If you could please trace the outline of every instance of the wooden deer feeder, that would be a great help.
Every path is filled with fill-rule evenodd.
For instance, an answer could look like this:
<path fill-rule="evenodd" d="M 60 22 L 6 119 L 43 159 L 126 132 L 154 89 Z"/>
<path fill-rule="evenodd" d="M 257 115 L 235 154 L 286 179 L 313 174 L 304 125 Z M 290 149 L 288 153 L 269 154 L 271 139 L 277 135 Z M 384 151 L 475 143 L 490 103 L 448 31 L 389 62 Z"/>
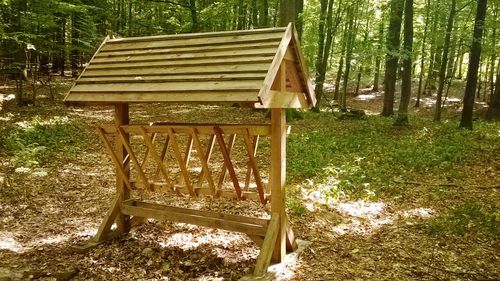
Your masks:
<path fill-rule="evenodd" d="M 112 39 L 106 38 L 64 100 L 67 105 L 110 105 L 115 107 L 115 124 L 99 126 L 97 131 L 116 168 L 117 195 L 93 240 L 98 243 L 130 231 L 129 218 L 133 216 L 187 223 L 245 233 L 261 247 L 254 274 L 260 275 L 266 272 L 272 257 L 277 262 L 282 261 L 287 251 L 293 251 L 296 245 L 285 211 L 286 140 L 287 130 L 285 115 L 285 108 L 310 108 L 316 101 L 299 46 L 298 36 L 292 24 L 285 28 Z M 271 120 L 269 124 L 170 123 L 132 124 L 129 119 L 129 103 L 162 103 L 166 102 L 225 103 L 271 109 Z M 198 196 L 231 197 L 241 200 L 258 200 L 263 204 L 271 203 L 271 219 L 264 219 L 180 208 L 144 202 L 131 198 L 130 190 L 144 188 L 152 191 L 166 189 L 180 195 Z M 271 138 L 271 163 L 268 185 L 264 182 L 255 155 L 259 136 Z M 245 184 L 240 183 L 231 153 L 236 136 L 243 139 L 248 167 Z M 188 169 L 190 153 L 193 148 L 202 167 L 195 176 Z M 143 140 L 144 159 L 139 159 L 139 152 L 131 145 L 130 138 L 135 135 Z M 222 171 L 213 171 L 212 154 L 215 145 L 220 152 Z M 166 166 L 168 159 L 175 162 L 182 184 L 173 181 L 171 175 L 174 171 Z M 231 190 L 220 188 L 226 174 L 230 175 Z M 179 137 L 187 138 L 187 149 L 183 151 L 180 147 Z M 146 162 L 155 164 L 155 172 L 148 171 L 144 166 Z M 255 183 L 250 189 L 248 182 L 251 176 Z M 165 157 L 169 150 L 172 157 Z"/>

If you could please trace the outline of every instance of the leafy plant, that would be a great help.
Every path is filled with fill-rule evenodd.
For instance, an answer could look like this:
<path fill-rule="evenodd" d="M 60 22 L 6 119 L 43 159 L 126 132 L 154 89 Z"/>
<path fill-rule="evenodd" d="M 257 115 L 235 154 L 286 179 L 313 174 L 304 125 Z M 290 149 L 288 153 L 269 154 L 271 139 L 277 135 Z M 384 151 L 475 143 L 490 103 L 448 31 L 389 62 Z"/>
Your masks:
<path fill-rule="evenodd" d="M 290 136 L 287 148 L 287 171 L 292 183 L 309 179 L 320 185 L 329 184 L 333 193 L 328 196 L 337 197 L 344 194 L 356 197 L 372 198 L 379 193 L 395 195 L 403 193 L 405 185 L 395 183 L 395 180 L 412 179 L 416 174 L 423 173 L 445 174 L 456 177 L 458 172 L 456 169 L 457 165 L 473 159 L 482 153 L 494 152 L 498 142 L 498 125 L 478 121 L 475 131 L 466 131 L 458 128 L 457 124 L 453 122 L 434 124 L 424 119 L 415 119 L 413 127 L 402 130 L 392 125 L 392 120 L 371 115 L 366 120 L 334 122 L 329 114 L 309 114 L 305 120 L 297 122 L 296 126 L 305 126 L 299 134 Z"/>
<path fill-rule="evenodd" d="M 448 233 L 460 235 L 477 234 L 481 234 L 490 235 L 497 238 L 500 234 L 500 212 L 498 212 L 498 208 L 489 208 L 476 202 L 467 202 L 436 218 L 427 223 L 426 228 L 429 233 L 439 235 L 439 234 Z"/>
<path fill-rule="evenodd" d="M 2 140 L 3 146 L 7 154 L 11 156 L 11 161 L 14 165 L 33 166 L 48 164 L 54 160 L 54 158 L 59 156 L 72 157 L 76 156 L 82 143 L 83 136 L 81 126 L 75 122 L 64 118 L 56 119 L 46 122 L 42 122 L 39 118 L 35 118 L 23 129 L 12 126 L 4 131 L 5 135 Z"/>

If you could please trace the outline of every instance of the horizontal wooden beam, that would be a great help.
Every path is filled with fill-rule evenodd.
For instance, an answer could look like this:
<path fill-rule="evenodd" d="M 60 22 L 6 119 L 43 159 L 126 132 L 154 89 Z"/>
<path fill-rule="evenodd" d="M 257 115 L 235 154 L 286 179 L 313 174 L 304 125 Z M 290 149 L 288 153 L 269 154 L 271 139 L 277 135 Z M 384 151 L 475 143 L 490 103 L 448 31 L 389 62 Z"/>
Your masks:
<path fill-rule="evenodd" d="M 138 53 L 134 55 L 129 55 L 96 57 L 92 62 L 93 65 L 112 64 L 139 62 L 154 62 L 163 60 L 166 61 L 177 61 L 181 60 L 186 61 L 204 59 L 238 58 L 255 57 L 274 57 L 276 50 L 276 46 L 271 48 L 255 49 L 232 50 L 228 51 L 210 50 L 206 50 L 205 52 L 193 53 L 183 53 L 179 54 L 175 53 L 153 54 L 147 53 L 142 54 Z"/>
<path fill-rule="evenodd" d="M 216 32 L 191 33 L 181 34 L 165 35 L 149 36 L 133 37 L 113 39 L 109 39 L 108 42 L 111 44 L 115 44 L 131 42 L 158 41 L 176 39 L 182 40 L 196 38 L 207 38 L 222 37 L 238 35 L 244 35 L 276 33 L 280 33 L 284 32 L 286 28 L 282 27 L 273 28 L 269 28 L 249 30 L 222 31 Z"/>
<path fill-rule="evenodd" d="M 275 41 L 280 41 L 283 36 L 283 32 L 272 32 L 274 33 L 252 34 L 245 34 L 232 36 L 210 37 L 200 37 L 184 38 L 174 37 L 163 40 L 148 40 L 135 42 L 127 41 L 108 41 L 101 50 L 101 52 L 123 50 L 146 49 L 151 49 L 181 46 L 202 46 L 221 45 L 239 43 L 264 42 Z"/>
<path fill-rule="evenodd" d="M 268 220 L 256 218 L 231 215 L 212 212 L 180 208 L 156 204 L 132 200 L 122 202 L 120 209 L 122 213 L 127 215 L 181 223 L 185 223 L 237 232 L 245 233 L 249 235 L 253 235 L 264 236 L 267 230 Z"/>
<path fill-rule="evenodd" d="M 268 136 L 271 132 L 271 124 L 235 124 L 199 123 L 163 123 L 159 122 L 152 125 L 144 124 L 125 125 L 120 127 L 127 133 L 132 134 L 140 134 L 143 127 L 148 134 L 157 133 L 168 133 L 168 128 L 172 128 L 175 133 L 180 133 L 188 135 L 192 127 L 197 130 L 198 134 L 206 135 L 210 135 L 214 134 L 214 127 L 217 126 L 221 129 L 223 134 L 236 134 L 243 133 L 244 130 L 248 129 L 250 135 Z M 106 134 L 114 134 L 118 131 L 114 125 L 102 125 L 101 127 Z"/>
<path fill-rule="evenodd" d="M 200 102 L 207 103 L 211 102 L 236 103 L 243 103 L 258 102 L 257 93 L 254 91 L 235 91 L 237 90 L 224 92 L 220 91 L 205 91 L 186 93 L 188 92 L 129 92 L 125 93 L 95 92 L 72 92 L 66 97 L 65 102 L 67 104 L 104 104 L 127 103 L 143 103 L 148 102 L 152 103 L 165 102 Z"/>
<path fill-rule="evenodd" d="M 243 64 L 260 63 L 264 63 L 271 62 L 274 56 L 272 54 L 267 56 L 254 56 L 232 57 L 208 58 L 200 58 L 185 60 L 187 59 L 179 60 L 158 59 L 151 61 L 122 61 L 118 63 L 104 63 L 100 64 L 92 63 L 87 67 L 86 71 L 97 70 L 105 70 L 126 69 L 128 70 L 147 67 L 169 67 L 192 66 L 196 66 L 229 65 Z"/>
<path fill-rule="evenodd" d="M 94 84 L 78 84 L 70 91 L 75 92 L 108 92 L 112 93 L 143 92 L 188 92 L 188 94 L 194 91 L 208 91 L 206 92 L 215 91 L 249 91 L 253 90 L 257 93 L 261 86 L 262 82 L 259 78 L 259 80 L 229 81 L 208 81 L 204 82 L 200 81 L 196 82 L 174 82 L 152 83 L 141 84 L 121 82 L 122 83 Z"/>
<path fill-rule="evenodd" d="M 211 51 L 226 51 L 249 50 L 261 50 L 269 48 L 277 48 L 279 42 L 268 42 L 264 43 L 260 42 L 252 42 L 248 43 L 238 43 L 223 45 L 201 46 L 180 46 L 163 48 L 143 50 L 124 50 L 120 51 L 100 52 L 96 54 L 95 58 L 111 58 L 116 56 L 121 57 L 125 56 L 148 55 L 178 54 L 186 54 L 203 53 Z"/>
<path fill-rule="evenodd" d="M 231 73 L 236 73 L 261 72 L 266 71 L 269 67 L 270 63 L 257 61 L 258 62 L 251 62 L 244 64 L 240 64 L 236 62 L 232 64 L 219 64 L 205 65 L 203 68 L 198 65 L 170 66 L 154 66 L 125 69 L 87 69 L 82 73 L 82 77 L 87 77 L 89 76 L 93 77 L 100 76 L 98 77 L 111 76 L 120 76 L 124 75 L 129 76 L 140 77 L 144 75 L 161 75 L 168 74 L 173 75 L 186 74 L 196 74 L 201 73 L 208 74 Z"/>

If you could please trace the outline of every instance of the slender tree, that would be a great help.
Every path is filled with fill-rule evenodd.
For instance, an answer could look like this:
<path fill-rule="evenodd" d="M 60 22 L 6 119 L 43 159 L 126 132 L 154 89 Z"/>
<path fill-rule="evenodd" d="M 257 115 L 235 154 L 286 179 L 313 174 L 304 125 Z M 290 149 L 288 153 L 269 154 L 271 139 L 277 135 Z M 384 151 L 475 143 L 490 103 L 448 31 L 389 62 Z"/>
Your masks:
<path fill-rule="evenodd" d="M 478 71 L 481 54 L 481 45 L 485 18 L 487 7 L 487 0 L 478 0 L 477 3 L 476 15 L 474 27 L 472 43 L 471 47 L 469 65 L 467 75 L 467 79 L 464 97 L 462 115 L 460 125 L 460 127 L 472 130 L 473 128 L 473 122 L 472 122 L 474 102 L 474 95 L 477 84 Z"/>
<path fill-rule="evenodd" d="M 382 116 L 390 116 L 394 114 L 394 98 L 398 65 L 399 58 L 400 38 L 403 11 L 405 0 L 391 0 L 391 8 L 389 20 L 389 24 L 386 41 L 387 54 L 386 52 L 384 87 L 384 102 Z"/>
<path fill-rule="evenodd" d="M 454 20 L 456 12 L 456 0 L 451 0 L 451 4 L 450 13 L 448 19 L 445 37 L 443 48 L 443 53 L 439 73 L 439 82 L 437 92 L 435 113 L 434 117 L 434 121 L 440 121 L 441 117 L 442 96 L 446 78 L 446 70 L 448 62 L 448 58 L 450 46 L 451 37 L 453 29 Z"/>
<path fill-rule="evenodd" d="M 413 0 L 405 0 L 404 19 L 404 33 L 403 56 L 403 67 L 402 78 L 401 95 L 397 118 L 395 121 L 395 125 L 406 125 L 409 123 L 408 118 L 408 108 L 410 100 L 411 95 L 412 61 L 413 32 Z"/>

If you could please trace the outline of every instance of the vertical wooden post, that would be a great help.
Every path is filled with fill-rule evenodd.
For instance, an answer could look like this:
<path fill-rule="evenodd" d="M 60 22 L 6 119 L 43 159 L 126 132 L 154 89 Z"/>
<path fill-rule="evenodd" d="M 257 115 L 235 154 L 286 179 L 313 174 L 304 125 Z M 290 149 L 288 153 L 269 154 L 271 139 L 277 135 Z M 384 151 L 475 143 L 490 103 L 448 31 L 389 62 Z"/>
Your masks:
<path fill-rule="evenodd" d="M 130 167 L 129 159 L 128 154 L 123 144 L 117 134 L 116 141 L 116 155 L 118 156 L 118 160 L 122 163 L 126 176 L 129 177 Z M 129 124 L 129 104 L 116 104 L 115 107 L 115 124 L 117 127 Z M 130 198 L 130 193 L 126 186 L 122 177 L 120 173 L 116 173 L 116 189 L 118 201 L 117 203 L 121 204 L 122 201 Z M 116 219 L 117 228 L 116 230 L 120 233 L 126 233 L 130 230 L 129 217 L 119 213 Z M 129 136 L 127 133 L 125 136 L 125 140 L 129 143 Z"/>
<path fill-rule="evenodd" d="M 273 254 L 273 262 L 282 262 L 286 255 L 286 224 L 285 201 L 285 192 L 284 188 L 286 179 L 286 109 L 280 108 L 273 108 L 271 111 L 271 171 L 270 175 L 272 200 L 271 198 L 271 213 L 279 213 L 279 232 Z M 277 78 L 279 81 L 279 87 L 281 92 L 286 91 L 286 74 L 285 63 L 282 63 Z"/>

